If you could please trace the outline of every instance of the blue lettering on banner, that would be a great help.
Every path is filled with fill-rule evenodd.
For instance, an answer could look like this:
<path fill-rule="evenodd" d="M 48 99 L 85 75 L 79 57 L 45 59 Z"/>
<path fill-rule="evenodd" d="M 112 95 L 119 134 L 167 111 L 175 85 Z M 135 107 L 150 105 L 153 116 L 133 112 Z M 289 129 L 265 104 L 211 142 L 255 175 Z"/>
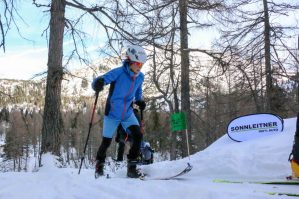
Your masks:
<path fill-rule="evenodd" d="M 267 113 L 261 113 L 259 114 L 253 114 L 241 116 L 232 120 L 228 125 L 227 129 L 227 133 L 230 138 L 235 141 L 241 142 L 246 140 L 255 138 L 265 136 L 276 134 L 283 131 L 283 119 L 280 117 L 276 115 Z"/>
<path fill-rule="evenodd" d="M 277 123 L 278 122 L 268 122 L 266 123 L 262 123 L 245 125 L 239 126 L 231 127 L 231 131 L 239 131 L 254 130 L 258 130 L 262 132 L 265 132 L 261 130 L 258 129 L 263 128 L 273 128 L 278 126 Z"/>

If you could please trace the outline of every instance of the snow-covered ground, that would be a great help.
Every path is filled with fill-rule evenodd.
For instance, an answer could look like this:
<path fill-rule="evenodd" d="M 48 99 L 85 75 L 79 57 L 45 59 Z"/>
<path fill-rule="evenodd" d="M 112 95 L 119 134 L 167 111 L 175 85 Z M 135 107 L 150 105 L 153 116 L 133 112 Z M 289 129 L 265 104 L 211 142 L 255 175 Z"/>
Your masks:
<path fill-rule="evenodd" d="M 107 170 L 113 178 L 108 179 L 104 178 L 95 179 L 93 170 L 82 169 L 80 175 L 78 175 L 78 169 L 58 168 L 54 166 L 54 160 L 52 156 L 48 155 L 43 155 L 43 165 L 38 172 L 14 172 L 0 173 L 0 199 L 93 199 L 97 198 L 108 199 L 150 199 L 154 198 L 173 199 L 230 199 L 234 198 L 238 199 L 293 198 L 289 196 L 270 195 L 265 192 L 276 192 L 299 193 L 298 186 L 285 186 L 253 184 L 249 183 L 239 184 L 232 184 L 216 183 L 212 181 L 215 179 L 222 179 L 256 181 L 279 179 L 283 179 L 291 173 L 288 157 L 291 150 L 295 131 L 296 118 L 285 119 L 285 125 L 284 132 L 279 134 L 239 143 L 232 141 L 226 134 L 205 150 L 197 153 L 188 158 L 176 161 L 168 161 L 156 163 L 146 166 L 142 166 L 143 170 L 153 176 L 167 176 L 173 174 L 182 169 L 190 162 L 193 167 L 192 171 L 176 180 L 162 181 L 156 180 L 144 181 L 126 178 L 126 168 L 121 168 L 114 173 Z"/>

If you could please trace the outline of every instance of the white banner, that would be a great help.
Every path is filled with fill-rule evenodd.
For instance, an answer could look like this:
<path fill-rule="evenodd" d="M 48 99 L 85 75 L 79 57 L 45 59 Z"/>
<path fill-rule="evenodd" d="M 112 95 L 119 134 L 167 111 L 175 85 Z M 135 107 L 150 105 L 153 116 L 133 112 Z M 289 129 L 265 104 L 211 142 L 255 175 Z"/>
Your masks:
<path fill-rule="evenodd" d="M 269 114 L 263 113 L 261 114 L 256 114 L 246 115 L 233 119 L 229 124 L 227 128 L 227 133 L 230 138 L 235 141 L 240 142 L 260 137 L 276 134 L 282 132 L 283 128 L 283 122 L 282 118 L 276 115 L 272 114 Z"/>

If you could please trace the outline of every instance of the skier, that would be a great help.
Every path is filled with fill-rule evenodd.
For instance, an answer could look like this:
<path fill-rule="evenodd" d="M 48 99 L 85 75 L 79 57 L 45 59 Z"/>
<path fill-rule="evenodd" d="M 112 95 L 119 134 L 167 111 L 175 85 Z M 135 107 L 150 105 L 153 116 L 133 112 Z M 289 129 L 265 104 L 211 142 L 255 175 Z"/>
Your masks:
<path fill-rule="evenodd" d="M 145 165 L 150 164 L 154 163 L 153 162 L 153 157 L 154 151 L 151 147 L 149 142 L 142 141 L 141 144 L 141 150 L 140 154 L 141 158 L 141 163 Z"/>
<path fill-rule="evenodd" d="M 120 123 L 125 130 L 129 129 L 132 139 L 132 145 L 127 156 L 128 161 L 127 176 L 131 178 L 138 178 L 139 174 L 136 168 L 137 160 L 140 149 L 140 145 L 143 135 L 142 135 L 138 121 L 133 113 L 133 109 L 131 105 L 133 102 L 138 105 L 140 110 L 145 110 L 146 104 L 142 98 L 142 84 L 144 80 L 144 74 L 140 71 L 147 58 L 145 51 L 142 47 L 135 45 L 129 45 L 125 51 L 125 58 L 121 66 L 111 70 L 105 74 L 96 78 L 92 83 L 92 87 L 97 93 L 103 90 L 104 85 L 110 84 L 110 88 L 106 103 L 103 127 L 102 141 L 97 153 L 96 160 L 96 175 L 104 175 L 103 170 L 106 156 L 106 152 L 111 143 L 113 135 Z"/>
<path fill-rule="evenodd" d="M 299 178 L 299 112 L 297 115 L 296 130 L 294 138 L 294 142 L 291 154 L 290 155 L 289 159 L 291 163 L 292 172 L 293 174 L 292 176 L 296 178 Z"/>
<path fill-rule="evenodd" d="M 117 129 L 117 132 L 115 140 L 118 144 L 117 157 L 116 161 L 121 162 L 119 161 L 123 161 L 124 152 L 125 150 L 125 146 L 127 141 L 131 142 L 132 140 L 130 134 L 125 131 L 121 125 L 119 125 Z M 154 151 L 151 147 L 149 143 L 150 142 L 141 141 L 140 151 L 139 158 L 140 158 L 139 163 L 144 164 L 149 164 L 153 163 L 153 155 Z M 135 116 L 140 124 L 141 123 L 141 119 L 140 119 L 138 110 L 137 109 L 133 109 Z"/>
<path fill-rule="evenodd" d="M 130 141 L 132 140 L 131 137 L 124 129 L 121 124 L 119 124 L 116 135 L 115 140 L 118 144 L 117 154 L 117 158 L 116 161 L 123 161 L 123 157 L 125 149 L 126 141 Z M 140 124 L 140 118 L 138 112 L 138 110 L 134 108 L 133 110 L 134 114 L 137 119 L 139 124 Z"/>

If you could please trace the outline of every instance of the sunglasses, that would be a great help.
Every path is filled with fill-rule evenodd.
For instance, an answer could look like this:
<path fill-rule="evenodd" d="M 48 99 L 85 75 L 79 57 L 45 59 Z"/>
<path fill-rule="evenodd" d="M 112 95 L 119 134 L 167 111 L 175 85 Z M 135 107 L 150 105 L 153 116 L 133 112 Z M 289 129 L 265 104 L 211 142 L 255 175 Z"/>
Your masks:
<path fill-rule="evenodd" d="M 134 62 L 135 66 L 139 68 L 141 68 L 143 65 L 143 63 L 139 62 Z"/>

